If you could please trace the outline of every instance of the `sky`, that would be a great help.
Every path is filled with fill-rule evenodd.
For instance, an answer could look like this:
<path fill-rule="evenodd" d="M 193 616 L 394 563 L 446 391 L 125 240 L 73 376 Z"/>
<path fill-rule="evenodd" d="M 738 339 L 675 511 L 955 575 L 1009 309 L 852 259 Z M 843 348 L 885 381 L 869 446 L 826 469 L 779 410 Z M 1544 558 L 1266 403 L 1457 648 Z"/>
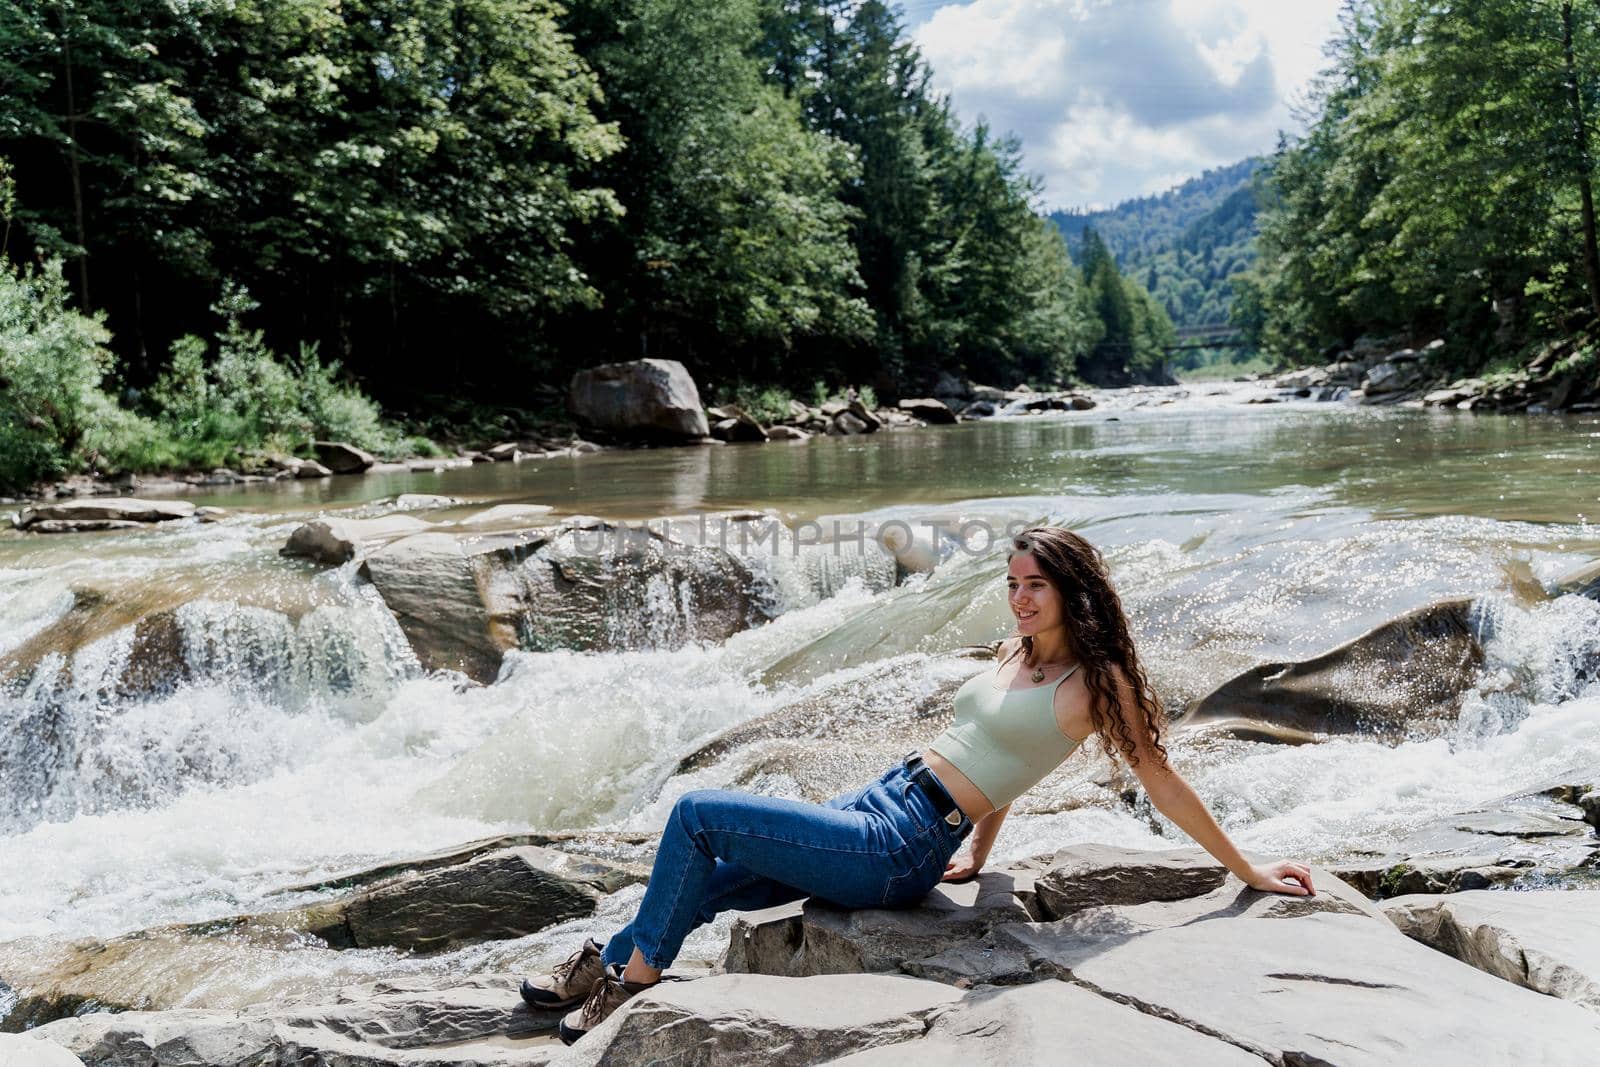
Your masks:
<path fill-rule="evenodd" d="M 1300 131 L 1292 110 L 1325 60 L 1321 50 L 1335 29 L 1339 0 L 903 0 L 902 9 L 908 26 L 933 71 L 935 86 L 949 94 L 963 122 L 985 117 L 996 130 L 1013 132 L 1021 139 L 1026 168 L 1044 178 L 1043 204 L 1048 208 L 1103 208 L 1128 198 L 1160 192 L 1208 169 L 1274 150 L 1281 130 Z"/>

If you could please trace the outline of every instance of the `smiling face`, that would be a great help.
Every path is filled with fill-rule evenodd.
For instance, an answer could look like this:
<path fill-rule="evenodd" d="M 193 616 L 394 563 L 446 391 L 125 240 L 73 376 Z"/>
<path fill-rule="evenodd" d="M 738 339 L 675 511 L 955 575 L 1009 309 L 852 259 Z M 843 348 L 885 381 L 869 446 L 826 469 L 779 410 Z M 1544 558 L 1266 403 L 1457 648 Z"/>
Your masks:
<path fill-rule="evenodd" d="M 1035 636 L 1062 626 L 1064 622 L 1063 606 L 1060 594 L 1044 575 L 1032 553 L 1022 552 L 1011 557 L 1007 578 L 1009 607 L 1017 623 L 1018 633 L 1024 636 Z"/>

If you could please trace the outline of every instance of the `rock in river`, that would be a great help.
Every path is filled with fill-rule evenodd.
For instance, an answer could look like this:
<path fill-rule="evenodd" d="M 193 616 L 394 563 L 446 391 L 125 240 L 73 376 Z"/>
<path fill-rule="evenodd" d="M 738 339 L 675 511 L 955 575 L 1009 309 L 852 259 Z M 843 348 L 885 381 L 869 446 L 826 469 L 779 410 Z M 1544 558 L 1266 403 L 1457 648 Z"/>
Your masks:
<path fill-rule="evenodd" d="M 709 427 L 696 385 L 683 364 L 673 360 L 647 359 L 628 362 L 605 364 L 577 372 L 568 383 L 568 407 L 574 416 L 588 425 L 623 435 L 676 438 L 708 436 Z"/>
<path fill-rule="evenodd" d="M 195 505 L 187 501 L 151 500 L 130 497 L 80 499 L 26 507 L 12 520 L 15 528 L 37 532 L 67 532 L 135 528 L 143 525 L 188 518 L 194 515 Z"/>
<path fill-rule="evenodd" d="M 1181 721 L 1184 726 L 1214 726 L 1250 740 L 1309 741 L 1318 735 L 1359 733 L 1400 738 L 1420 724 L 1455 719 L 1462 694 L 1476 679 L 1484 659 L 1471 600 L 1451 600 L 1427 606 L 1400 616 L 1324 654 L 1299 662 L 1262 664 L 1226 682 L 1192 705 Z"/>
<path fill-rule="evenodd" d="M 479 536 L 424 532 L 389 543 L 366 557 L 361 570 L 377 589 L 426 668 L 458 670 L 481 682 L 492 682 L 508 649 L 601 651 L 634 648 L 674 648 L 692 641 L 719 641 L 770 618 L 772 610 L 747 562 L 717 546 L 684 544 L 652 532 L 631 530 L 596 521 L 572 521 L 562 525 Z"/>

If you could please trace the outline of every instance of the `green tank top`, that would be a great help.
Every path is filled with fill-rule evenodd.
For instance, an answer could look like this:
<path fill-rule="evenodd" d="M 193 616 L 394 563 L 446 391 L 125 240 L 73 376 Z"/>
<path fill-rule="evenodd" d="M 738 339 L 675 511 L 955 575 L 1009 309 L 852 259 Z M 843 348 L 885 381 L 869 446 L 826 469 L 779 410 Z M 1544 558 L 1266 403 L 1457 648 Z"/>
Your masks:
<path fill-rule="evenodd" d="M 1055 719 L 1054 700 L 1057 688 L 1077 671 L 1076 664 L 1052 685 L 1001 690 L 993 682 L 999 670 L 984 672 L 968 680 L 953 697 L 954 722 L 928 746 L 969 779 L 997 809 L 1006 806 L 1045 777 L 1070 755 L 1078 743 L 1061 732 Z"/>

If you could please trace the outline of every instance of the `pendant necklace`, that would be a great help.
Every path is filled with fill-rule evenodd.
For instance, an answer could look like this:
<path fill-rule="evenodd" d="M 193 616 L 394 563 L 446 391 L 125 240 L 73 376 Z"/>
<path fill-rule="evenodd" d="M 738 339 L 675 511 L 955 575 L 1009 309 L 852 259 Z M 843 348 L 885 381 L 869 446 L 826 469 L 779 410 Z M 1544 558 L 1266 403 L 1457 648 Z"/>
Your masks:
<path fill-rule="evenodd" d="M 1045 679 L 1046 673 L 1044 669 L 1044 665 L 1036 665 L 1030 676 L 1032 681 L 1036 684 L 1042 683 Z"/>

